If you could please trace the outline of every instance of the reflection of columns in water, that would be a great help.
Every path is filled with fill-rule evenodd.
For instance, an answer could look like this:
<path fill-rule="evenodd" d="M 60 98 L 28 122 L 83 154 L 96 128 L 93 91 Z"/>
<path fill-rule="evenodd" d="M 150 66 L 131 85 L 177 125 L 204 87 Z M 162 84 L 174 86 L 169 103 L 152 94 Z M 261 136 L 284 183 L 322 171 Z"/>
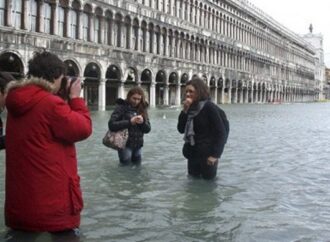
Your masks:
<path fill-rule="evenodd" d="M 163 96 L 164 94 L 163 99 L 164 97 L 163 104 L 165 105 L 169 105 L 169 88 L 168 84 L 165 84 L 164 87 Z"/>
<path fill-rule="evenodd" d="M 121 82 L 119 85 L 118 92 L 118 96 L 117 94 L 118 98 L 120 98 L 125 99 L 124 90 L 124 84 Z"/>
<path fill-rule="evenodd" d="M 104 79 L 100 79 L 99 92 L 98 90 L 99 94 L 99 103 L 98 101 L 99 105 L 98 110 L 104 111 L 106 106 L 106 80 Z"/>
<path fill-rule="evenodd" d="M 150 105 L 151 107 L 155 107 L 156 105 L 156 86 L 154 82 L 152 82 L 150 86 Z"/>

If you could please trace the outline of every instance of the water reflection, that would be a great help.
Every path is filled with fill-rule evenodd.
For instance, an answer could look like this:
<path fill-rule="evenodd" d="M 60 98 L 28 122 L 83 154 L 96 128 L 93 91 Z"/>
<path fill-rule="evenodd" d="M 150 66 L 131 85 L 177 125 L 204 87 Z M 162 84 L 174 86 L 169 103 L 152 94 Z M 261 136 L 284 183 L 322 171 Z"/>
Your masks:
<path fill-rule="evenodd" d="M 0 241 L 11 242 L 82 242 L 80 235 L 77 235 L 76 232 L 72 231 L 63 232 L 51 233 L 38 233 L 28 232 L 13 230 L 8 230 L 5 234 L 0 236 L 0 238 L 4 239 Z"/>
<path fill-rule="evenodd" d="M 330 155 L 329 143 L 330 131 L 330 103 L 316 104 L 272 105 L 232 105 L 224 106 L 231 124 L 231 133 L 223 156 L 219 163 L 217 180 L 208 181 L 187 178 L 187 164 L 181 152 L 183 142 L 182 137 L 176 130 L 177 118 L 180 110 L 170 109 L 151 109 L 150 116 L 152 132 L 145 136 L 142 165 L 138 167 L 120 167 L 116 152 L 103 146 L 100 141 L 105 133 L 110 112 L 92 112 L 94 129 L 92 137 L 86 141 L 77 144 L 81 179 L 85 206 L 82 214 L 81 237 L 75 239 L 86 242 L 123 241 L 164 241 L 169 242 L 190 241 L 327 241 L 330 237 L 328 226 L 330 222 L 330 167 L 328 163 Z M 53 239 L 51 234 L 43 234 L 23 236 L 16 234 L 17 241 L 26 241 L 29 236 L 33 242 L 47 242 Z M 0 161 L 0 217 L 3 217 L 5 166 Z M 4 238 L 6 231 L 3 221 L 0 220 L 0 240 Z M 4 154 L 0 151 L 0 160 L 4 161 Z M 61 241 L 71 241 L 64 237 Z"/>

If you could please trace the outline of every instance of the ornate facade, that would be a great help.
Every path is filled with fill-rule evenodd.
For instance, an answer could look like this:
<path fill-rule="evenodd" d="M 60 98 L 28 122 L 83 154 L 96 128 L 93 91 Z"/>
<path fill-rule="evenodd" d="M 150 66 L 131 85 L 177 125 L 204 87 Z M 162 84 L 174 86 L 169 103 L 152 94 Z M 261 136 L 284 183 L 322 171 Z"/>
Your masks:
<path fill-rule="evenodd" d="M 199 75 L 208 83 L 213 100 L 218 103 L 258 103 L 278 101 L 288 102 L 301 101 L 314 101 L 318 96 L 318 88 L 315 82 L 314 70 L 315 66 L 314 57 L 315 51 L 312 46 L 245 0 L 93 0 L 0 0 L 0 58 L 8 60 L 2 68 L 12 72 L 17 76 L 22 76 L 27 70 L 27 61 L 37 49 L 43 48 L 56 53 L 64 60 L 68 68 L 68 75 L 82 77 L 85 82 L 84 95 L 89 105 L 104 111 L 107 105 L 112 105 L 117 97 L 124 97 L 128 89 L 134 85 L 139 85 L 145 89 L 151 106 L 162 105 L 180 105 L 185 84 L 193 75 Z"/>

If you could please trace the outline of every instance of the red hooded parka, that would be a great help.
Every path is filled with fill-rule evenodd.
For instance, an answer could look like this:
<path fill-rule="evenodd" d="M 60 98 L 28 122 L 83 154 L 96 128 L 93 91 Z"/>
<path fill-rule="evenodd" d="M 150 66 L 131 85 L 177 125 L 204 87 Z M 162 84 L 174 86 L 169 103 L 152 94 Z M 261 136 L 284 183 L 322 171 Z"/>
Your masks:
<path fill-rule="evenodd" d="M 6 184 L 5 207 L 5 223 L 9 228 L 30 231 L 60 231 L 80 227 L 80 213 L 83 207 L 82 193 L 80 187 L 79 176 L 77 172 L 77 162 L 76 151 L 74 143 L 87 138 L 92 132 L 91 119 L 87 108 L 82 98 L 74 98 L 67 103 L 59 97 L 51 93 L 48 82 L 38 79 L 32 79 L 14 83 L 7 94 L 6 105 L 8 112 L 6 132 Z"/>

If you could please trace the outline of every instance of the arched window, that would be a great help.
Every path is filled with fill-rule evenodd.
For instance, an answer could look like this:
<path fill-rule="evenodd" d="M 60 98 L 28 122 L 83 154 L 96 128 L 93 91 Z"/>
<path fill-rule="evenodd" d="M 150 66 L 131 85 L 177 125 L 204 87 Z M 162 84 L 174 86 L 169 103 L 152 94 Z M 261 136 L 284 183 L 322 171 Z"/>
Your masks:
<path fill-rule="evenodd" d="M 89 18 L 88 14 L 84 12 L 82 15 L 82 19 L 83 19 L 82 23 L 83 39 L 83 40 L 87 41 L 90 39 L 88 38 L 89 32 Z"/>
<path fill-rule="evenodd" d="M 20 29 L 22 25 L 22 0 L 14 0 L 16 1 L 12 1 L 12 24 L 15 28 Z"/>
<path fill-rule="evenodd" d="M 0 0 L 0 26 L 4 26 L 5 24 L 5 0 Z"/>
<path fill-rule="evenodd" d="M 30 10 L 29 15 L 30 23 L 29 30 L 35 32 L 37 31 L 37 1 L 35 0 L 31 0 L 30 3 Z"/>
<path fill-rule="evenodd" d="M 50 34 L 51 32 L 51 5 L 49 3 L 45 3 L 44 8 L 44 31 L 42 32 Z"/>
<path fill-rule="evenodd" d="M 78 15 L 76 10 L 70 10 L 70 21 L 69 19 L 70 25 L 70 37 L 74 39 L 77 39 L 77 35 L 78 31 L 77 32 L 78 24 L 77 26 Z"/>
<path fill-rule="evenodd" d="M 58 21 L 57 19 L 58 29 L 58 33 L 57 33 L 58 35 L 63 37 L 64 36 L 65 20 L 65 11 L 63 7 L 61 6 L 59 6 L 57 10 L 58 17 L 57 15 L 57 17 Z"/>

